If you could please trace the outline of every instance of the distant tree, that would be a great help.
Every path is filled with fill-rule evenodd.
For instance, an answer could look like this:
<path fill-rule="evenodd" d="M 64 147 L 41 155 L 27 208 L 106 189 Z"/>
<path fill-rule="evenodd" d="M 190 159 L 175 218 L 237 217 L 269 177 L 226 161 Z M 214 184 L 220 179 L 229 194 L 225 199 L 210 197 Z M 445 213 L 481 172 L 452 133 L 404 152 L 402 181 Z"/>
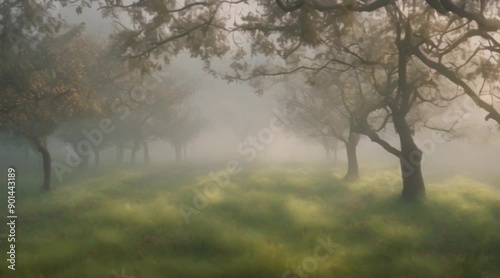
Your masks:
<path fill-rule="evenodd" d="M 295 76 L 293 78 L 286 78 L 285 91 L 279 96 L 278 101 L 285 107 L 290 123 L 290 129 L 298 136 L 312 140 L 322 145 L 328 159 L 333 146 L 336 157 L 337 147 L 337 141 L 343 142 L 346 146 L 348 166 L 347 172 L 345 176 L 345 180 L 356 180 L 359 176 L 359 169 L 356 148 L 359 141 L 359 135 L 352 133 L 350 125 L 349 114 L 345 108 L 342 100 L 342 96 L 336 87 L 332 86 L 331 79 L 326 76 L 316 75 L 313 79 L 309 80 Z"/>
<path fill-rule="evenodd" d="M 148 145 L 151 140 L 159 139 L 163 135 L 166 128 L 184 112 L 185 104 L 194 93 L 198 84 L 192 80 L 193 76 L 188 75 L 185 71 L 180 68 L 173 69 L 168 67 L 163 71 L 151 74 L 142 74 L 136 70 L 123 79 L 116 80 L 114 84 L 120 89 L 108 93 L 108 113 L 115 117 L 116 129 L 109 137 L 108 143 L 116 145 L 117 149 L 117 161 L 122 162 L 124 149 L 131 149 L 131 164 L 135 163 L 137 150 L 143 149 L 145 163 L 150 163 L 149 149 Z"/>
<path fill-rule="evenodd" d="M 34 165 L 39 165 L 39 159 L 38 152 L 30 142 L 30 141 L 20 135 L 15 133 L 12 129 L 0 129 L 0 145 L 3 152 L 7 154 L 5 157 L 5 161 L 9 163 L 13 163 L 13 161 L 9 161 L 7 158 L 17 157 L 16 154 L 23 153 L 23 163 L 26 165 L 30 164 Z M 34 164 L 32 159 L 30 162 L 31 154 L 35 154 L 36 160 Z"/>
<path fill-rule="evenodd" d="M 166 113 L 164 113 L 153 119 L 152 124 L 155 130 L 155 137 L 168 141 L 173 146 L 175 153 L 175 160 L 178 164 L 187 160 L 187 145 L 196 139 L 208 124 L 207 120 L 192 106 L 187 103 L 181 103 L 181 104 L 173 107 Z"/>

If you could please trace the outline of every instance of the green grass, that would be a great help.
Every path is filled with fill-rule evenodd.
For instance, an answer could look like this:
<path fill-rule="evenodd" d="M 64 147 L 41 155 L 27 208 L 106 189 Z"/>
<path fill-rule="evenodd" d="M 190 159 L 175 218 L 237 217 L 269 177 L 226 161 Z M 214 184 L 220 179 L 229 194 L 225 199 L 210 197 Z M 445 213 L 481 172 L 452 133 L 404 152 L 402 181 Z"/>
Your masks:
<path fill-rule="evenodd" d="M 455 177 L 428 184 L 426 201 L 409 204 L 399 201 L 399 189 L 388 185 L 382 174 L 374 174 L 350 185 L 341 181 L 340 176 L 327 167 L 314 164 L 289 164 L 284 165 L 267 165 L 232 175 L 230 183 L 216 195 L 210 195 L 210 205 L 190 217 L 190 223 L 186 224 L 177 206 L 180 202 L 193 207 L 193 189 L 203 190 L 210 171 L 202 168 L 164 167 L 126 169 L 110 168 L 57 186 L 48 194 L 37 193 L 38 177 L 21 172 L 18 177 L 17 208 L 18 219 L 16 272 L 9 271 L 4 262 L 0 272 L 0 277 L 128 277 L 120 274 L 124 270 L 129 276 L 151 278 L 228 277 L 283 277 L 283 273 L 312 256 L 318 244 L 317 239 L 330 237 L 335 244 L 335 251 L 307 277 L 498 277 L 500 273 L 500 189 L 465 177 Z M 6 242 L 3 238 L 1 261 L 6 262 Z"/>

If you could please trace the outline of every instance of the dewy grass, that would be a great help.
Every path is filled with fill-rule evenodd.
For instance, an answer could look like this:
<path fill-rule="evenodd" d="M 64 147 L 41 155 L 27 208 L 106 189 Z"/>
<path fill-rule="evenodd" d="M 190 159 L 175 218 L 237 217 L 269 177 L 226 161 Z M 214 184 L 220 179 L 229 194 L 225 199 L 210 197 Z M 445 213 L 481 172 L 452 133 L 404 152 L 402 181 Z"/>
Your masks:
<path fill-rule="evenodd" d="M 299 165 L 263 166 L 231 177 L 231 183 L 210 199 L 210 204 L 186 224 L 176 205 L 181 202 L 192 203 L 194 190 L 210 179 L 207 169 L 190 169 L 140 168 L 129 171 L 104 171 L 60 185 L 48 194 L 38 194 L 36 179 L 27 176 L 19 179 L 17 271 L 13 274 L 0 270 L 0 277 L 183 277 L 301 277 L 285 271 L 301 270 L 312 277 L 498 277 L 500 270 L 500 188 L 465 177 L 456 177 L 436 182 L 428 181 L 427 200 L 410 204 L 399 201 L 399 187 L 391 188 L 380 175 L 374 174 L 353 183 L 345 183 L 327 167 L 316 165 Z M 320 238 L 335 243 L 335 250 L 322 261 L 311 261 Z M 312 265 L 315 271 L 306 273 L 303 269 Z"/>

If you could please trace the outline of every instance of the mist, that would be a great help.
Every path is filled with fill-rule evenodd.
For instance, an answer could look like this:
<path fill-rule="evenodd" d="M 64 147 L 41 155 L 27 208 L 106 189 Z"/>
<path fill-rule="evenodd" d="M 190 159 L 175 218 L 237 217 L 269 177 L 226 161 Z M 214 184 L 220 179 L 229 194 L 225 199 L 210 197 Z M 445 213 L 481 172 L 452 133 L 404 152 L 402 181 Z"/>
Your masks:
<path fill-rule="evenodd" d="M 4 183 L 0 208 L 5 224 L 0 229 L 1 277 L 282 277 L 497 277 L 500 273 L 500 176 L 498 160 L 500 156 L 500 42 L 498 7 L 495 1 L 333 1 L 182 1 L 32 0 L 0 2 L 0 92 L 0 170 Z"/>

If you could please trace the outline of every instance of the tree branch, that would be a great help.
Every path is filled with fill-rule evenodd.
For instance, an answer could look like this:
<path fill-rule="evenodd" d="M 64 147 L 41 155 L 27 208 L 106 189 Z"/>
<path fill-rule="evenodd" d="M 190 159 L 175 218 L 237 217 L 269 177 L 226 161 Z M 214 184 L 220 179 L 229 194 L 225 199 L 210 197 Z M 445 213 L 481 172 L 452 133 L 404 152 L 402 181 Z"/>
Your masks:
<path fill-rule="evenodd" d="M 425 64 L 430 68 L 436 71 L 440 74 L 444 76 L 449 80 L 457 85 L 463 89 L 465 94 L 467 94 L 474 102 L 477 105 L 488 112 L 489 114 L 486 119 L 487 120 L 491 118 L 500 124 L 500 114 L 494 107 L 494 106 L 489 104 L 480 98 L 473 89 L 454 72 L 449 69 L 445 66 L 432 60 L 427 57 L 418 49 L 414 47 L 413 53 Z"/>

